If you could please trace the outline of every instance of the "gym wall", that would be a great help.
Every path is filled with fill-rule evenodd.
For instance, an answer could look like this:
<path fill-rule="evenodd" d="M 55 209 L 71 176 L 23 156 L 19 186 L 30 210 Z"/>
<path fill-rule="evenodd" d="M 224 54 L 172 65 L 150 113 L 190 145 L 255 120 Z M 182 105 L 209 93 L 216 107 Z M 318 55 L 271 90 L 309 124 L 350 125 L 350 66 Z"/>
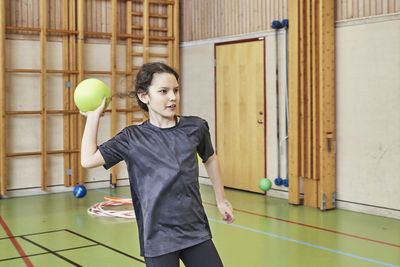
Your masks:
<path fill-rule="evenodd" d="M 400 54 L 398 49 L 400 45 L 400 13 L 390 15 L 339 21 L 336 22 L 336 78 L 337 142 L 336 147 L 337 173 L 336 177 L 337 185 L 336 191 L 337 207 L 357 211 L 391 217 L 400 218 L 400 196 L 398 192 L 400 185 L 400 115 L 398 107 L 400 103 Z M 275 52 L 275 37 L 272 30 L 250 34 L 187 42 L 183 42 L 181 50 L 183 76 L 182 80 L 184 91 L 182 102 L 182 114 L 197 114 L 208 120 L 213 134 L 215 130 L 214 85 L 214 43 L 265 36 L 266 40 L 266 58 L 267 134 L 266 139 L 267 177 L 274 179 L 277 173 L 276 164 L 277 147 L 276 143 Z M 287 187 L 274 185 L 268 195 L 287 198 Z M 280 95 L 284 96 L 284 59 L 279 57 L 280 67 Z M 281 118 L 284 118 L 284 99 L 280 98 L 280 105 Z M 286 174 L 285 165 L 285 155 L 282 155 L 282 176 Z M 283 43 L 283 34 L 280 34 L 280 43 Z M 282 46 L 278 54 L 283 55 Z M 205 108 L 203 103 L 210 103 Z M 284 124 L 282 124 L 281 133 L 284 129 Z"/>

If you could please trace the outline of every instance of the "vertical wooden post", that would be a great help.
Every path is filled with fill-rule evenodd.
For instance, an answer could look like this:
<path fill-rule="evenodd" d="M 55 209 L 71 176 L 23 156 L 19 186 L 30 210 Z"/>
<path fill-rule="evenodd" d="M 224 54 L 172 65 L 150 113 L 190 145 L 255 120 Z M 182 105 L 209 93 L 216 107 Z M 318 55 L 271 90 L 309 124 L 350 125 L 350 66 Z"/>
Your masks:
<path fill-rule="evenodd" d="M 70 124 L 69 131 L 70 141 L 70 145 L 73 150 L 77 150 L 79 147 L 78 143 L 77 128 L 77 119 L 79 115 L 75 114 L 70 114 Z M 77 70 L 76 57 L 76 42 L 77 36 L 73 35 L 69 35 L 69 64 L 71 70 Z M 79 154 L 77 153 L 71 153 L 71 168 L 72 172 L 71 177 L 71 185 L 75 186 L 77 183 L 78 170 L 79 166 L 78 160 Z M 69 0 L 69 30 L 76 30 L 76 0 Z M 71 86 L 69 98 L 69 110 L 77 110 L 76 106 L 74 105 L 73 94 L 77 84 L 77 78 L 76 74 L 71 74 L 70 77 L 71 82 Z"/>
<path fill-rule="evenodd" d="M 319 22 L 320 28 L 320 46 L 319 56 L 320 62 L 319 66 L 320 82 L 320 103 L 321 107 L 320 136 L 320 142 L 321 168 L 320 170 L 321 178 L 319 186 L 319 208 L 323 210 L 335 208 L 335 196 L 336 188 L 335 178 L 336 158 L 335 143 L 336 139 L 335 118 L 335 32 L 334 24 L 335 20 L 334 15 L 334 0 L 320 0 Z"/>
<path fill-rule="evenodd" d="M 289 120 L 290 124 L 289 139 L 289 203 L 299 204 L 299 177 L 304 177 L 304 204 L 313 207 L 318 207 L 323 210 L 335 208 L 335 85 L 334 21 L 334 0 L 310 0 L 304 1 L 290 0 L 289 17 L 291 21 L 289 32 Z"/>
<path fill-rule="evenodd" d="M 168 28 L 167 35 L 169 37 L 174 37 L 174 30 L 173 26 L 174 24 L 173 7 L 172 5 L 168 5 L 167 8 L 167 30 Z M 167 56 L 168 54 L 167 63 L 168 65 L 174 68 L 174 40 L 170 40 L 172 39 L 168 40 L 167 49 Z M 177 4 L 176 2 L 175 5 Z"/>
<path fill-rule="evenodd" d="M 117 58 L 117 0 L 111 0 L 111 35 L 112 33 L 111 40 L 111 61 L 110 59 L 111 65 L 111 95 L 113 95 L 117 92 L 116 87 L 116 82 L 117 76 L 116 78 Z M 117 104 L 115 100 L 111 102 L 111 136 L 114 136 L 116 133 L 116 129 L 117 115 L 116 108 Z M 111 183 L 116 186 L 117 180 L 117 171 L 116 167 L 111 167 Z"/>
<path fill-rule="evenodd" d="M 63 77 L 63 110 L 69 110 L 70 92 L 71 81 L 70 80 L 70 74 L 64 72 Z M 63 114 L 63 146 L 64 150 L 69 151 L 71 150 L 70 143 L 70 134 L 69 130 L 70 120 L 70 114 Z M 68 54 L 69 54 L 69 35 L 63 35 L 62 40 L 62 60 L 63 70 L 70 70 Z M 71 169 L 71 153 L 64 153 L 63 157 L 64 165 L 64 186 L 71 186 L 71 182 L 69 172 L 66 171 Z M 68 30 L 68 21 L 69 11 L 68 0 L 62 0 L 62 10 L 63 14 L 62 27 L 64 30 Z"/>
<path fill-rule="evenodd" d="M 40 26 L 41 30 L 40 35 L 40 67 L 41 71 L 40 75 L 41 95 L 41 186 L 42 190 L 46 190 L 47 186 L 47 108 L 46 85 L 46 72 L 47 64 L 46 66 L 47 58 L 46 52 L 47 40 L 46 36 L 47 16 L 47 9 L 46 0 L 40 0 Z"/>
<path fill-rule="evenodd" d="M 319 59 L 318 55 L 319 47 L 319 29 L 318 25 L 319 17 L 319 1 L 315 1 L 315 3 L 312 7 L 312 13 L 313 19 L 311 27 L 312 27 L 312 61 L 311 63 L 313 67 L 312 76 L 312 97 L 312 114 L 313 119 L 312 124 L 312 162 L 313 162 L 311 174 L 314 180 L 320 180 L 320 174 L 319 170 L 320 165 L 319 142 L 320 136 L 319 132 L 320 118 L 320 110 L 319 91 L 320 91 L 318 70 L 319 68 Z M 315 188 L 314 191 L 317 192 L 319 188 Z M 314 197 L 318 198 L 317 193 Z"/>
<path fill-rule="evenodd" d="M 173 58 L 173 66 L 175 70 L 179 73 L 180 69 L 180 52 L 179 23 L 180 14 L 179 11 L 179 5 L 180 1 L 176 0 L 174 5 L 173 20 L 173 29 L 174 27 L 173 33 L 174 39 Z"/>
<path fill-rule="evenodd" d="M 83 55 L 84 49 L 84 11 L 85 13 L 84 6 L 84 0 L 78 0 L 78 4 L 77 8 L 78 18 L 77 17 L 78 25 L 78 42 L 77 40 L 78 46 L 78 82 L 81 82 L 84 78 L 84 53 Z M 81 140 L 83 135 L 84 123 L 84 119 L 81 115 L 78 118 L 78 143 L 79 151 L 81 150 Z M 79 179 L 78 183 L 82 185 L 84 184 L 85 176 L 85 172 L 80 163 L 80 154 L 79 152 L 78 166 L 78 179 Z"/>
<path fill-rule="evenodd" d="M 306 60 L 304 65 L 304 69 L 306 73 L 304 101 L 304 111 L 306 119 L 304 121 L 305 128 L 304 136 L 305 134 L 304 145 L 304 158 L 305 160 L 304 171 L 302 175 L 304 178 L 304 203 L 306 206 L 317 207 L 318 195 L 318 177 L 314 177 L 312 174 L 313 164 L 313 149 L 312 145 L 313 135 L 312 137 L 313 129 L 312 127 L 315 120 L 312 116 L 314 114 L 312 109 L 314 102 L 312 97 L 313 91 L 312 77 L 315 72 L 313 64 L 312 54 L 315 49 L 312 41 L 315 33 L 313 28 L 314 14 L 312 11 L 316 1 L 306 0 L 305 12 L 299 15 L 304 16 L 305 20 L 304 26 L 305 30 L 305 38 L 304 42 L 306 48 L 304 52 Z"/>
<path fill-rule="evenodd" d="M 133 75 L 129 73 L 132 72 L 133 63 L 132 48 L 132 39 L 133 38 L 130 37 L 126 38 L 126 70 L 128 74 L 127 73 L 126 80 L 126 93 L 128 93 L 133 90 Z M 126 3 L 126 28 L 127 34 L 132 34 L 132 0 L 127 0 Z M 128 111 L 131 110 L 133 106 L 133 102 L 131 98 L 127 96 L 126 101 L 126 106 L 128 110 L 126 114 L 126 125 L 130 125 L 132 122 L 132 112 Z"/>
<path fill-rule="evenodd" d="M 143 53 L 143 63 L 145 63 L 149 62 L 149 49 L 150 51 L 149 44 L 149 34 L 150 36 L 149 27 L 149 0 L 143 0 L 143 36 L 144 36 L 142 45 Z"/>
<path fill-rule="evenodd" d="M 0 147 L 1 145 L 0 154 L 0 195 L 5 195 L 7 188 L 7 182 L 6 173 L 7 175 L 6 166 L 6 109 L 5 105 L 6 95 L 6 87 L 5 64 L 5 60 L 6 54 L 5 47 L 6 33 L 5 26 L 6 22 L 5 15 L 6 17 L 5 1 L 0 1 Z"/>
<path fill-rule="evenodd" d="M 299 119 L 300 107 L 300 97 L 299 90 L 300 84 L 299 73 L 300 69 L 299 65 L 300 39 L 299 33 L 300 21 L 299 17 L 300 7 L 298 0 L 290 0 L 288 13 L 290 25 L 288 32 L 289 36 L 288 70 L 289 82 L 288 94 L 289 110 L 289 127 L 290 131 L 288 132 L 289 144 L 289 158 L 288 156 L 289 164 L 289 198 L 288 200 L 290 204 L 300 204 L 300 145 L 299 133 L 300 131 Z"/>

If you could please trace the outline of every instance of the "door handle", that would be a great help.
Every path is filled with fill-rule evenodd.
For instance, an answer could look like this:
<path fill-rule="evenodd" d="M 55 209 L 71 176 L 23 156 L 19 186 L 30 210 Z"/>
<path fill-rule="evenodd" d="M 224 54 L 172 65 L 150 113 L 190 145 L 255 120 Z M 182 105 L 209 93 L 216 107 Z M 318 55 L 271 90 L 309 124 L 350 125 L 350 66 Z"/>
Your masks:
<path fill-rule="evenodd" d="M 261 119 L 260 118 L 257 122 L 260 124 L 263 124 L 264 121 Z"/>

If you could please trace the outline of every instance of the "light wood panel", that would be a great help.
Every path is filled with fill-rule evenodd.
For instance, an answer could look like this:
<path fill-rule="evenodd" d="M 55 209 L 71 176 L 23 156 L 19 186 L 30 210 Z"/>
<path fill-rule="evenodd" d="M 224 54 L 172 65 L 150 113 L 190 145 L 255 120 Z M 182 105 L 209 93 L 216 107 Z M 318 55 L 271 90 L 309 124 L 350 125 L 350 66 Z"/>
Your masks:
<path fill-rule="evenodd" d="M 259 180 L 265 176 L 265 99 L 264 76 L 264 40 L 252 41 L 228 44 L 220 44 L 216 46 L 216 89 L 217 153 L 220 160 L 223 181 L 225 186 L 255 192 L 261 192 L 258 186 Z"/>
<path fill-rule="evenodd" d="M 184 26 L 182 29 L 182 41 L 190 41 L 242 34 L 247 33 L 271 30 L 271 24 L 273 20 L 280 20 L 288 18 L 288 0 L 254 0 L 250 1 L 244 0 L 221 0 L 217 1 L 211 0 L 186 0 L 182 2 L 182 23 Z M 336 14 L 335 20 L 339 20 L 360 18 L 370 16 L 385 15 L 400 12 L 400 1 L 396 0 L 335 0 Z M 306 4 L 307 0 L 302 1 Z"/>
<path fill-rule="evenodd" d="M 335 147 L 336 139 L 336 128 L 335 107 L 336 103 L 335 99 L 335 51 L 334 6 L 334 2 L 325 0 L 320 2 L 319 23 L 320 32 L 319 45 L 319 60 L 320 92 L 318 100 L 320 104 L 320 123 L 319 134 L 320 138 L 319 142 L 320 158 L 320 173 L 321 177 L 319 185 L 318 196 L 318 207 L 322 210 L 335 208 L 336 180 L 336 151 Z"/>
<path fill-rule="evenodd" d="M 290 9 L 289 18 L 291 22 L 289 30 L 289 127 L 289 203 L 300 204 L 300 180 L 304 180 L 304 204 L 313 207 L 318 207 L 322 210 L 330 209 L 335 207 L 335 153 L 334 149 L 335 137 L 335 51 L 334 14 L 334 0 L 329 0 L 290 0 Z"/>

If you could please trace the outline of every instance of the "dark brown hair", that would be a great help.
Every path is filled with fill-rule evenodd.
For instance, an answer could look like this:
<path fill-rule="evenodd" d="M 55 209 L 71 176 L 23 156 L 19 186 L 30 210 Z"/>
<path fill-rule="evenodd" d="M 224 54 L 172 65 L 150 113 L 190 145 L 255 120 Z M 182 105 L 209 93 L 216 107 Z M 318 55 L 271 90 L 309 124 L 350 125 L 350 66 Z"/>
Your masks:
<path fill-rule="evenodd" d="M 135 85 L 135 89 L 134 93 L 136 97 L 138 105 L 144 110 L 148 112 L 148 108 L 146 104 L 141 101 L 138 96 L 138 93 L 148 93 L 149 86 L 151 85 L 153 78 L 154 73 L 169 73 L 174 75 L 178 82 L 179 77 L 178 73 L 173 69 L 169 66 L 163 63 L 159 62 L 155 62 L 153 63 L 147 63 L 143 64 L 138 73 L 136 79 Z"/>

